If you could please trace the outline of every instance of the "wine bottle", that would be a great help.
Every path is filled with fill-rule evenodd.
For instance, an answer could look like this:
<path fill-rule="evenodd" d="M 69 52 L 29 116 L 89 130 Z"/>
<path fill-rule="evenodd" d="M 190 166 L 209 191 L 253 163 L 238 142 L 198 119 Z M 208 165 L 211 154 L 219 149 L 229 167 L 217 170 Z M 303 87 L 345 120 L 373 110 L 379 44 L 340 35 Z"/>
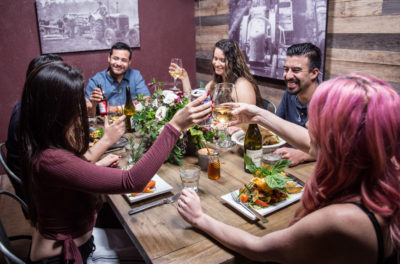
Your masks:
<path fill-rule="evenodd" d="M 249 124 L 245 137 L 244 144 L 244 153 L 251 158 L 253 162 L 257 167 L 261 166 L 262 156 L 262 137 L 259 129 L 257 124 Z M 250 172 L 247 167 L 244 163 L 244 168 L 247 173 L 251 173 Z"/>
<path fill-rule="evenodd" d="M 135 112 L 135 107 L 133 103 L 131 97 L 130 88 L 128 85 L 126 88 L 126 100 L 124 108 L 124 115 L 126 116 L 125 123 L 125 129 L 129 132 L 133 132 L 134 130 L 132 119 L 132 117 Z"/>
<path fill-rule="evenodd" d="M 102 89 L 100 84 L 98 84 L 97 87 L 101 90 L 103 98 L 102 96 L 102 98 L 98 105 L 99 107 L 100 116 L 101 115 L 106 115 L 108 111 L 107 106 L 107 101 L 104 95 L 104 91 Z"/>

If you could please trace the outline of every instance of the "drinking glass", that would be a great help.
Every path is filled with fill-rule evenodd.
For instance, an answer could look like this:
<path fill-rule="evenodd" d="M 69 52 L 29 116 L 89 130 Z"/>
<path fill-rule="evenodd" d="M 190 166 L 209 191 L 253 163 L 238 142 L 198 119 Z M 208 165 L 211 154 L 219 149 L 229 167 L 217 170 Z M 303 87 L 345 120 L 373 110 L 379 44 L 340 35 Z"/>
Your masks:
<path fill-rule="evenodd" d="M 182 60 L 179 58 L 172 58 L 171 61 L 171 63 L 175 64 L 179 67 L 176 70 L 170 71 L 169 72 L 172 77 L 173 77 L 174 81 L 174 87 L 171 89 L 174 91 L 179 91 L 179 90 L 176 86 L 176 82 L 177 78 L 179 78 L 182 74 L 183 73 L 182 68 Z"/>
<path fill-rule="evenodd" d="M 107 112 L 109 123 L 111 124 L 116 120 L 123 115 L 124 104 L 125 102 L 123 99 L 122 92 L 122 88 L 121 91 L 117 91 L 119 92 L 107 101 Z"/>
<path fill-rule="evenodd" d="M 199 186 L 200 171 L 200 167 L 196 165 L 185 165 L 180 168 L 180 175 L 182 183 L 182 188 L 186 188 L 194 190 L 196 192 L 198 192 Z"/>
<path fill-rule="evenodd" d="M 214 120 L 219 123 L 218 126 L 222 127 L 224 136 L 217 141 L 216 144 L 217 148 L 222 149 L 229 149 L 235 146 L 237 144 L 228 138 L 228 134 L 227 127 L 229 123 L 234 119 L 231 111 L 232 111 L 231 107 L 223 106 L 223 103 L 233 102 L 237 102 L 237 95 L 235 85 L 231 83 L 217 83 L 215 87 L 212 98 L 214 102 L 214 107 L 212 113 Z"/>
<path fill-rule="evenodd" d="M 219 156 L 218 152 L 213 152 L 208 155 L 208 168 L 207 170 L 208 174 L 208 178 L 214 180 L 218 180 L 220 177 L 220 163 Z"/>

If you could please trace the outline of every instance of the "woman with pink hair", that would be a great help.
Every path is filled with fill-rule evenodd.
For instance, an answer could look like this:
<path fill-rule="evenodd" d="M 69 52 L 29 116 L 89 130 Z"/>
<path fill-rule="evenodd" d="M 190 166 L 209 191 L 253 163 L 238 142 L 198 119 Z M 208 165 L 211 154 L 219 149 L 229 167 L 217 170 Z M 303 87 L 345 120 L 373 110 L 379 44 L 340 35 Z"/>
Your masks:
<path fill-rule="evenodd" d="M 398 163 L 400 159 L 400 97 L 387 83 L 375 78 L 359 74 L 349 74 L 332 79 L 321 84 L 313 96 L 309 110 L 309 130 L 281 119 L 270 112 L 248 104 L 229 104 L 235 107 L 234 113 L 238 118 L 232 125 L 242 122 L 259 124 L 269 128 L 298 148 L 309 153 L 317 158 L 315 170 L 306 184 L 299 208 L 290 226 L 282 230 L 258 237 L 220 222 L 202 212 L 198 195 L 190 190 L 184 190 L 178 204 L 178 210 L 185 220 L 207 233 L 227 247 L 255 260 L 287 263 L 399 263 L 400 237 L 400 169 Z"/>

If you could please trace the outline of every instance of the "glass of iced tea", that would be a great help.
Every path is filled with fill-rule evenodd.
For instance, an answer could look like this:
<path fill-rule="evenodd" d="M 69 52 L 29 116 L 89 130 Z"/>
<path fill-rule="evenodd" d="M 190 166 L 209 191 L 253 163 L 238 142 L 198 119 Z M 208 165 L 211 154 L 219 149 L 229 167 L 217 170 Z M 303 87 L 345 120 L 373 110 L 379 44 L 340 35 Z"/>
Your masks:
<path fill-rule="evenodd" d="M 220 165 L 219 156 L 218 152 L 213 152 L 208 155 L 208 166 L 207 170 L 208 174 L 208 178 L 214 180 L 218 180 L 220 177 Z"/>

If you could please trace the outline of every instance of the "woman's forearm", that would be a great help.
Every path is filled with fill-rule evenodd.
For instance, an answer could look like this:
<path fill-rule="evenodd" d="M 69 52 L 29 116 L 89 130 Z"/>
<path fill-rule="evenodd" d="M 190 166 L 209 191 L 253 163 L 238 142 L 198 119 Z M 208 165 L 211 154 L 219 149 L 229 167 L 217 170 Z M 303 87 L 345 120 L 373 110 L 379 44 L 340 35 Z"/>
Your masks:
<path fill-rule="evenodd" d="M 259 119 L 258 124 L 259 124 L 269 129 L 285 140 L 291 145 L 307 153 L 309 152 L 310 144 L 310 138 L 307 129 L 303 127 L 293 123 L 285 120 L 266 110 L 261 110 L 263 111 Z"/>
<path fill-rule="evenodd" d="M 254 260 L 263 261 L 267 258 L 264 253 L 265 249 L 262 245 L 260 237 L 256 236 L 237 228 L 231 226 L 216 220 L 208 215 L 204 214 L 201 218 L 194 226 L 203 231 L 217 240 L 226 247 L 239 253 L 242 255 Z"/>
<path fill-rule="evenodd" d="M 182 80 L 183 91 L 185 96 L 189 98 L 191 97 L 191 86 L 189 77 L 188 76 Z"/>
<path fill-rule="evenodd" d="M 108 141 L 108 140 L 102 138 L 90 148 L 87 151 L 84 155 L 84 156 L 89 162 L 94 163 L 98 161 L 102 154 L 106 153 L 105 152 L 113 143 Z"/>

